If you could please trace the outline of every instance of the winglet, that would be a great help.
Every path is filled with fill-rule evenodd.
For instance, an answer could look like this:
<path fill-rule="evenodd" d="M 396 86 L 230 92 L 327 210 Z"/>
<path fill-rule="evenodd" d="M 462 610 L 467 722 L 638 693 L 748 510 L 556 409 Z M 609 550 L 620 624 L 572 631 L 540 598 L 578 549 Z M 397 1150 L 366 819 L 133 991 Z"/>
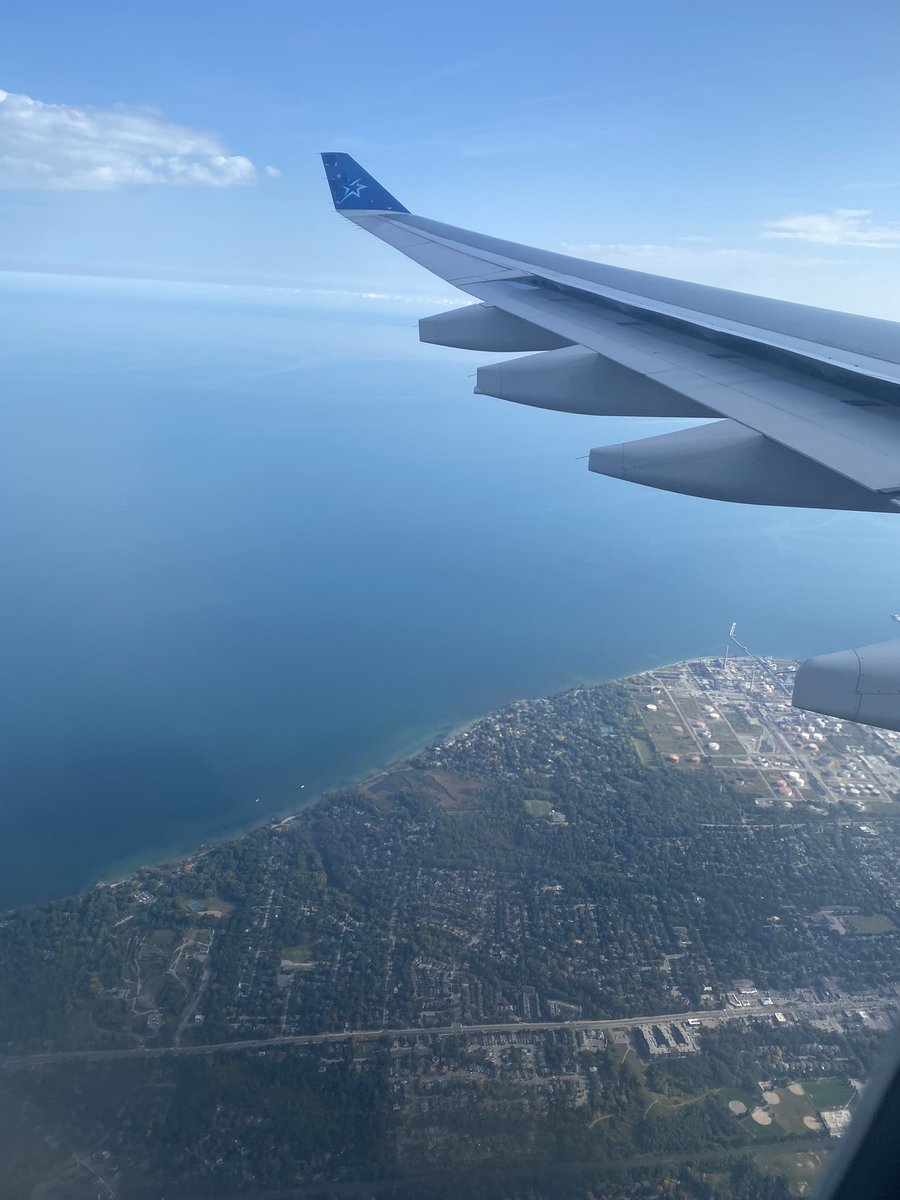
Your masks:
<path fill-rule="evenodd" d="M 336 211 L 362 210 L 391 211 L 401 213 L 409 213 L 407 209 L 388 192 L 349 155 L 337 152 L 323 152 L 322 158 Z"/>

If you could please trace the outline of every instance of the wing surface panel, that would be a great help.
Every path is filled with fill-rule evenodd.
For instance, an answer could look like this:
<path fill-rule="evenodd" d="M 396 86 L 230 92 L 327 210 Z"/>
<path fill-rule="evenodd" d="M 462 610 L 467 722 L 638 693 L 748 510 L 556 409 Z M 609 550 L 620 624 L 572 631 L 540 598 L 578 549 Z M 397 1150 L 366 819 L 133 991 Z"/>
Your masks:
<path fill-rule="evenodd" d="M 857 507 L 900 508 L 900 325 L 761 298 L 585 261 L 488 237 L 411 214 L 386 193 L 392 203 L 380 210 L 353 197 L 336 207 L 348 218 L 449 283 L 482 302 L 483 311 L 503 312 L 565 343 L 582 346 L 624 371 L 620 380 L 642 377 L 678 398 L 682 408 L 695 404 L 742 426 L 872 495 Z M 374 195 L 380 186 L 345 156 L 340 156 L 341 180 L 366 178 Z M 489 317 L 483 316 L 484 340 L 470 332 L 467 339 L 490 349 Z M 822 504 L 822 479 L 818 476 L 810 494 L 812 505 Z M 771 503 L 785 503 L 774 498 L 797 490 L 773 487 Z M 845 487 L 836 493 L 849 501 L 860 493 Z M 754 450 L 749 461 L 761 463 L 764 455 Z M 340 189 L 330 175 L 334 197 Z M 775 460 L 785 469 L 789 458 Z"/>
<path fill-rule="evenodd" d="M 639 315 L 658 317 L 694 330 L 770 348 L 827 366 L 900 387 L 900 332 L 894 323 L 800 306 L 615 268 L 506 243 L 410 215 L 384 217 L 354 211 L 347 217 L 463 291 L 468 279 L 509 276 L 534 277 Z M 634 291 L 592 278 L 597 267 L 624 275 Z M 465 255 L 443 272 L 437 246 Z M 670 285 L 661 295 L 653 295 L 643 280 Z M 799 318 L 798 312 L 822 317 L 818 325 Z M 521 252 L 519 258 L 508 251 Z"/>

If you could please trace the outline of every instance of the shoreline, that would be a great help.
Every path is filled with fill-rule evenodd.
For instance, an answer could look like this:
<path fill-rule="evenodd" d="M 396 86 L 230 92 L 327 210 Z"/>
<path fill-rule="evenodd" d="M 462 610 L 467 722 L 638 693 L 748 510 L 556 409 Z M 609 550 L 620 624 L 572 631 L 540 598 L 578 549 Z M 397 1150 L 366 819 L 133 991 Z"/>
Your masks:
<path fill-rule="evenodd" d="M 408 764 L 413 757 L 444 739 L 456 736 L 512 704 L 558 695 L 581 688 L 595 688 L 610 684 L 626 682 L 647 673 L 690 662 L 709 662 L 722 656 L 717 654 L 701 654 L 654 664 L 624 675 L 588 680 L 582 679 L 533 697 L 517 697 L 507 701 L 498 708 L 489 710 L 455 725 L 444 724 L 429 731 L 427 736 L 413 738 L 399 751 L 399 756 L 365 768 L 310 794 L 299 807 L 294 805 L 261 816 L 253 822 L 204 841 L 189 849 L 162 851 L 160 857 L 150 856 L 130 867 L 68 894 L 79 897 L 98 888 L 119 888 L 145 869 L 163 869 L 194 861 L 218 847 L 248 836 L 265 827 L 286 827 L 327 796 L 345 789 L 366 785 Z M 66 895 L 23 905 L 14 905 L 3 911 L 11 913 L 67 899 Z M 785 662 L 797 661 L 779 657 L 776 661 Z M 759 657 L 772 657 L 762 653 Z"/>
<path fill-rule="evenodd" d="M 192 861 L 218 847 L 243 838 L 263 828 L 287 826 L 329 795 L 374 781 L 407 764 L 416 755 L 445 738 L 455 736 L 499 710 L 489 710 L 455 725 L 443 723 L 424 738 L 419 737 L 410 740 L 400 749 L 398 757 L 388 759 L 378 764 L 365 767 L 361 771 L 337 780 L 321 790 L 311 792 L 299 807 L 293 804 L 270 812 L 249 823 L 197 844 L 194 848 L 165 852 L 159 857 L 147 857 L 135 865 L 104 879 L 100 879 L 69 895 L 80 895 L 100 887 L 121 887 L 143 869 L 161 869 Z M 33 904 L 11 907 L 5 912 L 14 912 L 26 907 L 38 907 L 54 901 L 40 901 Z M 574 684 L 570 687 L 597 686 L 616 681 L 608 679 L 595 684 Z"/>

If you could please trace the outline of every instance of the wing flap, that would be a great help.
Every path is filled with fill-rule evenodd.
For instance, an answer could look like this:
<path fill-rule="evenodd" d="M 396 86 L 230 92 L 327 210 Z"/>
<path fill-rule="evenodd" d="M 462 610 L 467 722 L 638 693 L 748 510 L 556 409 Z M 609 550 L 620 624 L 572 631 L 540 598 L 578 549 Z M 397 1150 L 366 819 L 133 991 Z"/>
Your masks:
<path fill-rule="evenodd" d="M 574 301 L 547 301 L 539 286 L 495 282 L 473 288 L 479 298 L 593 350 L 622 367 L 653 378 L 671 390 L 763 434 L 773 440 L 871 490 L 882 492 L 900 491 L 900 411 L 885 405 L 857 408 L 859 397 L 847 390 L 807 378 L 800 371 L 748 359 L 729 364 L 712 356 L 708 342 L 647 324 L 618 324 L 613 313 Z"/>

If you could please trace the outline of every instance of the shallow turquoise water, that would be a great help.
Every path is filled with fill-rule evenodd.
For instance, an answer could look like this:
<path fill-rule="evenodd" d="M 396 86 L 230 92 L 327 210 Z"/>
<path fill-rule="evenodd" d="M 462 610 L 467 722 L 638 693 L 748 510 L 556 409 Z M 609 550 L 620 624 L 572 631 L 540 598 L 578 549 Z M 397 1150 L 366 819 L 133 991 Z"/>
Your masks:
<path fill-rule="evenodd" d="M 548 414 L 470 395 L 476 359 L 417 346 L 414 321 L 429 306 L 400 310 L 376 303 L 343 312 L 335 299 L 266 292 L 7 277 L 0 282 L 0 361 L 4 386 L 0 473 L 2 752 L 0 756 L 0 905 L 55 895 L 245 826 L 385 762 L 443 730 L 511 700 L 721 649 L 731 620 L 753 649 L 794 657 L 893 636 L 886 614 L 900 607 L 896 524 L 891 516 L 746 509 L 660 493 L 589 475 L 580 457 L 594 444 L 657 432 L 661 425 Z"/>

